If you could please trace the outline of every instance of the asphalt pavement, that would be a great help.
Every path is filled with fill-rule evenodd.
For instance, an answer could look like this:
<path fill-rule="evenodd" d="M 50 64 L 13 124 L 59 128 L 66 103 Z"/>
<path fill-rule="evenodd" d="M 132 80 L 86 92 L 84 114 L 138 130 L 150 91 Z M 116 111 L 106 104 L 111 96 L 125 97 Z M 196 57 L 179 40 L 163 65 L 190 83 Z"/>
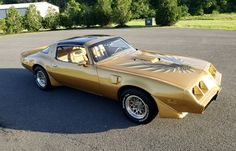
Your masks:
<path fill-rule="evenodd" d="M 0 151 L 24 150 L 29 151 L 50 151 L 54 150 L 58 151 L 63 150 L 73 151 L 84 150 L 133 150 L 137 151 L 150 150 L 216 150 L 231 151 L 236 150 L 236 42 L 236 31 L 210 30 L 188 29 L 129 28 L 125 29 L 88 29 L 47 32 L 0 36 Z M 28 49 L 50 44 L 62 39 L 89 34 L 107 34 L 121 36 L 131 43 L 136 48 L 152 50 L 171 53 L 203 59 L 212 62 L 219 71 L 223 74 L 222 85 L 223 89 L 216 101 L 212 102 L 203 114 L 189 114 L 183 119 L 168 119 L 156 117 L 151 123 L 145 125 L 136 125 L 129 121 L 122 113 L 118 102 L 113 101 L 102 97 L 90 94 L 65 87 L 58 87 L 46 92 L 39 90 L 33 80 L 32 74 L 28 71 L 22 68 L 20 61 L 20 53 Z"/>

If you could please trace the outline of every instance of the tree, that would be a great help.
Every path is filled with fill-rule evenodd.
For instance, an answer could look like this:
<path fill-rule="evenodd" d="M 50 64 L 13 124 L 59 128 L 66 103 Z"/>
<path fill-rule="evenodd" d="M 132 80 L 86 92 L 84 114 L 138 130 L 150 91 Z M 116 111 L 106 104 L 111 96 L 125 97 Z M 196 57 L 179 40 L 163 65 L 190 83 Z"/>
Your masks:
<path fill-rule="evenodd" d="M 6 28 L 6 24 L 5 19 L 0 19 L 0 32 L 5 32 Z"/>
<path fill-rule="evenodd" d="M 234 0 L 228 0 L 228 11 L 231 12 L 236 12 L 236 1 Z"/>
<path fill-rule="evenodd" d="M 186 5 L 188 7 L 190 15 L 203 15 L 205 13 L 211 13 L 215 10 L 221 12 L 226 12 L 228 8 L 227 7 L 227 3 L 231 0 L 178 0 L 179 4 L 182 5 Z M 234 1 L 236 0 L 232 0 Z"/>
<path fill-rule="evenodd" d="M 179 13 L 180 17 L 185 17 L 190 15 L 188 12 L 189 9 L 188 8 L 185 4 L 180 6 L 179 7 L 180 11 L 180 15 Z"/>
<path fill-rule="evenodd" d="M 23 21 L 24 21 L 24 25 L 25 29 L 27 29 L 29 31 L 39 31 L 39 30 L 42 26 L 42 17 L 40 16 L 40 12 L 38 11 L 37 10 L 35 5 L 31 5 L 27 8 Z"/>
<path fill-rule="evenodd" d="M 59 26 L 59 20 L 60 22 L 59 18 L 59 14 L 54 8 L 50 7 L 49 7 L 47 11 L 47 15 L 43 18 L 43 27 L 46 29 L 50 29 L 54 30 L 58 28 L 57 27 Z"/>
<path fill-rule="evenodd" d="M 9 33 L 17 33 L 21 32 L 23 28 L 22 27 L 22 18 L 19 13 L 17 9 L 14 7 L 10 7 L 7 13 L 6 22 L 6 32 Z"/>
<path fill-rule="evenodd" d="M 82 8 L 80 14 L 80 18 L 79 16 L 80 20 L 79 23 L 80 25 L 90 27 L 97 24 L 96 15 L 96 11 L 94 11 L 95 9 L 94 7 L 96 6 L 90 6 L 86 4 L 82 4 L 81 7 Z"/>
<path fill-rule="evenodd" d="M 179 20 L 180 16 L 180 9 L 177 5 L 177 0 L 159 0 L 158 7 L 156 13 L 156 24 L 162 26 L 170 26 L 174 24 Z"/>
<path fill-rule="evenodd" d="M 132 17 L 133 19 L 146 18 L 154 17 L 155 16 L 155 12 L 151 7 L 148 0 L 133 0 L 132 3 L 131 12 L 132 10 Z"/>
<path fill-rule="evenodd" d="M 116 0 L 114 1 L 113 10 L 113 21 L 118 24 L 122 27 L 123 25 L 124 27 L 126 22 L 127 23 L 132 18 L 132 14 L 130 10 L 131 6 L 131 4 L 132 0 Z"/>
<path fill-rule="evenodd" d="M 67 28 L 71 28 L 75 25 L 78 25 L 79 23 L 80 14 L 81 10 L 81 6 L 80 3 L 79 3 L 74 0 L 69 0 L 69 1 L 66 5 L 64 10 L 60 15 L 60 24 L 65 27 Z"/>
<path fill-rule="evenodd" d="M 112 1 L 110 0 L 97 0 L 96 11 L 96 19 L 98 24 L 103 27 L 103 26 L 107 25 L 111 22 L 112 10 L 111 5 Z"/>
<path fill-rule="evenodd" d="M 67 0 L 48 0 L 48 2 L 53 4 L 59 7 L 61 7 L 59 8 L 63 10 L 65 7 Z"/>

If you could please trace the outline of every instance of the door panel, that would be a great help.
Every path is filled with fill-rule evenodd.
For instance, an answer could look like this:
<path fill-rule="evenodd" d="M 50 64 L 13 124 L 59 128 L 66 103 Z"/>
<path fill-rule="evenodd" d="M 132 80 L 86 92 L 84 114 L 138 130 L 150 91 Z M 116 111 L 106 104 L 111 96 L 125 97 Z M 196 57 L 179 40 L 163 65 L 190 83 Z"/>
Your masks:
<path fill-rule="evenodd" d="M 63 84 L 67 86 L 71 87 L 85 91 L 97 94 L 100 94 L 99 87 L 99 83 L 96 68 L 94 65 L 89 65 L 85 67 L 86 66 L 76 64 L 74 63 L 64 62 L 56 60 L 55 60 L 51 68 L 50 73 L 54 79 Z"/>

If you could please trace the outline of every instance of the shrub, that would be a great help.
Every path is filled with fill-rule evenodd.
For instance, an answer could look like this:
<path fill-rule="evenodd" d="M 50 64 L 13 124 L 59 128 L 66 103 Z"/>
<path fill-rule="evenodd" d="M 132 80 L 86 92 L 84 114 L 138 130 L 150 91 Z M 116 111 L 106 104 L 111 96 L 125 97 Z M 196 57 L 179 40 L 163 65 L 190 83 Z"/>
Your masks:
<path fill-rule="evenodd" d="M 5 32 L 6 28 L 6 24 L 5 19 L 1 19 L 0 22 L 0 32 Z"/>
<path fill-rule="evenodd" d="M 75 25 L 78 25 L 80 20 L 79 21 L 80 17 L 81 7 L 79 3 L 74 0 L 69 0 L 66 5 L 64 10 L 60 15 L 60 25 L 61 25 L 67 28 L 71 28 Z"/>
<path fill-rule="evenodd" d="M 27 8 L 26 12 L 25 17 L 24 15 L 23 21 L 25 29 L 27 29 L 29 31 L 39 31 L 39 30 L 42 26 L 42 17 L 40 15 L 39 10 L 38 12 L 35 5 L 31 5 Z"/>
<path fill-rule="evenodd" d="M 158 9 L 157 7 L 156 16 L 156 24 L 162 26 L 170 26 L 176 23 L 180 18 L 180 9 L 177 5 L 177 0 L 159 0 Z"/>
<path fill-rule="evenodd" d="M 114 1 L 113 14 L 113 21 L 121 26 L 125 26 L 125 22 L 126 23 L 132 18 L 132 14 L 130 10 L 131 6 L 131 2 L 133 1 L 130 0 L 116 0 Z"/>
<path fill-rule="evenodd" d="M 132 2 L 131 13 L 132 11 L 132 18 L 134 19 L 147 18 L 154 17 L 155 15 L 155 10 L 151 8 L 151 7 L 148 0 L 138 0 L 134 1 L 134 0 Z"/>
<path fill-rule="evenodd" d="M 44 17 L 43 22 L 43 27 L 46 29 L 50 29 L 54 30 L 57 29 L 58 25 L 59 27 L 59 14 L 54 8 L 50 7 L 49 7 L 47 11 L 47 15 Z"/>
<path fill-rule="evenodd" d="M 9 8 L 9 9 L 7 13 L 6 22 L 6 33 L 18 33 L 22 31 L 23 30 L 22 25 L 22 18 L 19 13 L 17 9 L 13 7 Z"/>
<path fill-rule="evenodd" d="M 112 14 L 111 1 L 112 0 L 97 0 L 96 11 L 96 20 L 99 25 L 103 27 L 103 26 L 108 25 L 111 21 L 112 17 L 111 19 Z"/>
<path fill-rule="evenodd" d="M 180 18 L 181 17 L 191 16 L 190 15 L 188 12 L 188 7 L 185 5 L 181 5 L 179 8 L 180 13 L 179 11 Z"/>

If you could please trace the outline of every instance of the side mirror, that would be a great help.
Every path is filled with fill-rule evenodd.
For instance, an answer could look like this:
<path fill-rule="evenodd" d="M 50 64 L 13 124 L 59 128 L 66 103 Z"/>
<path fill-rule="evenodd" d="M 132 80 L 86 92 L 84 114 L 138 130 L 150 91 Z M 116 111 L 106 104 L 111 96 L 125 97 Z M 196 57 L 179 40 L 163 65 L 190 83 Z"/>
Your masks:
<path fill-rule="evenodd" d="M 82 61 L 77 64 L 80 66 L 88 67 L 88 65 L 86 61 Z"/>

